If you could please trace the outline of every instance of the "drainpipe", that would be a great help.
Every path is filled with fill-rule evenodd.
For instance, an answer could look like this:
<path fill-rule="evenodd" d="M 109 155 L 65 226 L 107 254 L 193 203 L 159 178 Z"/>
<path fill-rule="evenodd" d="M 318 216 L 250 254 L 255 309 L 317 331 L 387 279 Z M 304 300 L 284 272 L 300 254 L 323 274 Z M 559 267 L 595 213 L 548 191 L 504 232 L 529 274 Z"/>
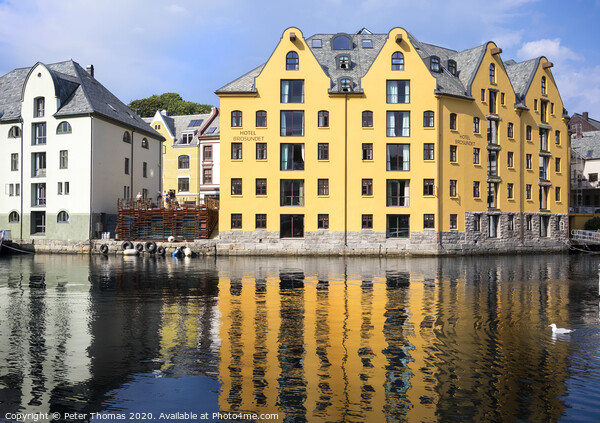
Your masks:
<path fill-rule="evenodd" d="M 348 247 L 347 234 L 347 210 L 348 202 L 347 200 L 348 196 L 347 192 L 348 190 L 348 179 L 347 181 L 348 173 L 348 112 L 347 108 L 348 98 L 348 94 L 345 94 L 345 119 L 344 150 L 344 212 L 344 243 L 345 247 Z"/>
<path fill-rule="evenodd" d="M 524 242 L 524 227 L 525 223 L 524 218 L 524 205 L 525 187 L 524 183 L 525 167 L 525 159 L 523 135 L 523 129 L 522 110 L 517 109 L 517 113 L 519 117 L 519 130 L 520 152 L 520 200 L 519 204 L 520 210 L 520 238 L 522 246 Z"/>
<path fill-rule="evenodd" d="M 132 201 L 134 197 L 134 190 L 133 186 L 134 180 L 134 167 L 135 169 L 134 160 L 134 142 L 135 130 L 132 130 L 131 145 L 131 153 L 130 174 L 130 201 Z"/>
<path fill-rule="evenodd" d="M 93 238 L 94 229 L 93 228 L 94 224 L 93 215 L 93 189 L 94 173 L 93 147 L 94 148 L 93 142 L 94 124 L 94 116 L 90 115 L 91 124 L 90 143 L 90 197 L 89 201 L 90 203 L 89 228 L 89 241 Z"/>
<path fill-rule="evenodd" d="M 24 160 L 23 161 L 24 147 L 23 131 L 24 125 L 22 116 L 20 118 L 21 133 L 20 140 L 20 200 L 20 220 L 19 218 L 20 226 L 20 231 L 19 240 L 22 241 L 23 239 L 23 223 L 24 213 L 23 215 L 24 207 L 24 201 L 23 199 L 25 190 L 24 183 L 24 173 L 23 175 L 24 170 L 23 166 Z M 30 222 L 31 220 L 31 212 L 30 214 Z"/>
<path fill-rule="evenodd" d="M 437 145 L 438 153 L 438 178 L 436 191 L 437 201 L 438 230 L 437 236 L 438 240 L 438 249 L 442 248 L 442 235 L 443 226 L 442 203 L 443 168 L 443 159 L 442 161 L 443 153 L 443 137 L 442 116 L 442 105 L 440 96 L 437 96 L 438 110 L 438 141 Z"/>

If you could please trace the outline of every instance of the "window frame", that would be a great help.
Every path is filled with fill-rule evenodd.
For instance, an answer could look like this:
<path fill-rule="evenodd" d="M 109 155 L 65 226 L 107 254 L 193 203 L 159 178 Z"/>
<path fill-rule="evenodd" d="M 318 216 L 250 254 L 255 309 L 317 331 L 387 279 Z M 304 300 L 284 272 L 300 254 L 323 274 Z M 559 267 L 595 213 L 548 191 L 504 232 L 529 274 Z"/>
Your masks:
<path fill-rule="evenodd" d="M 243 158 L 243 146 L 241 142 L 232 142 L 231 145 L 231 160 L 242 160 Z"/>
<path fill-rule="evenodd" d="M 267 194 L 267 179 L 265 178 L 256 178 L 255 181 L 255 195 L 258 196 L 266 196 Z"/>
<path fill-rule="evenodd" d="M 367 110 L 362 112 L 362 127 L 365 128 L 372 128 L 373 126 L 373 112 L 369 110 Z"/>
<path fill-rule="evenodd" d="M 404 69 L 404 56 L 402 52 L 398 51 L 395 51 L 391 56 L 391 70 L 394 71 L 403 71 Z"/>
<path fill-rule="evenodd" d="M 363 178 L 361 182 L 361 196 L 365 197 L 366 196 L 373 196 L 373 179 L 371 178 Z"/>
<path fill-rule="evenodd" d="M 373 159 L 373 143 L 362 143 L 362 160 L 365 161 L 365 160 L 372 161 Z"/>
<path fill-rule="evenodd" d="M 299 57 L 298 53 L 294 51 L 291 51 L 286 54 L 286 70 L 295 70 L 295 71 L 299 70 Z"/>
<path fill-rule="evenodd" d="M 243 127 L 243 115 L 242 111 L 238 110 L 235 110 L 231 112 L 231 127 Z"/>
<path fill-rule="evenodd" d="M 264 110 L 259 110 L 257 111 L 256 112 L 256 120 L 255 125 L 257 128 L 260 127 L 267 127 L 267 112 Z"/>
<path fill-rule="evenodd" d="M 68 134 L 72 133 L 72 127 L 69 122 L 65 121 L 61 121 L 57 126 L 56 133 L 57 135 Z"/>
<path fill-rule="evenodd" d="M 318 143 L 318 153 L 317 160 L 321 161 L 325 161 L 329 160 L 329 143 Z"/>
<path fill-rule="evenodd" d="M 435 119 L 434 117 L 435 115 L 433 111 L 429 110 L 428 111 L 424 111 L 423 116 L 423 126 L 428 128 L 432 128 L 435 127 L 435 122 L 434 124 Z"/>
<path fill-rule="evenodd" d="M 318 127 L 321 128 L 328 128 L 329 126 L 329 112 L 326 110 L 322 110 L 318 111 Z"/>
<path fill-rule="evenodd" d="M 243 183 L 242 178 L 231 178 L 231 196 L 239 196 L 243 195 Z"/>
<path fill-rule="evenodd" d="M 435 160 L 435 144 L 433 143 L 424 143 L 423 146 L 424 146 L 423 151 L 423 160 L 426 161 L 431 161 Z"/>
<path fill-rule="evenodd" d="M 183 154 L 178 156 L 178 170 L 189 170 L 190 166 L 190 156 L 185 154 Z"/>

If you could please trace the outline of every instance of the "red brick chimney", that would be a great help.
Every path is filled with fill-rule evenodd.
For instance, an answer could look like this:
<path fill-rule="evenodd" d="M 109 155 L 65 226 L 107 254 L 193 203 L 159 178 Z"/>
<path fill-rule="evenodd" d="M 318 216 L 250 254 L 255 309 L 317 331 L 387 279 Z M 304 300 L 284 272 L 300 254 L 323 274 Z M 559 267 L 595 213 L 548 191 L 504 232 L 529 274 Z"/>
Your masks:
<path fill-rule="evenodd" d="M 583 112 L 583 114 L 582 115 L 584 120 L 587 121 L 588 121 L 588 112 Z"/>

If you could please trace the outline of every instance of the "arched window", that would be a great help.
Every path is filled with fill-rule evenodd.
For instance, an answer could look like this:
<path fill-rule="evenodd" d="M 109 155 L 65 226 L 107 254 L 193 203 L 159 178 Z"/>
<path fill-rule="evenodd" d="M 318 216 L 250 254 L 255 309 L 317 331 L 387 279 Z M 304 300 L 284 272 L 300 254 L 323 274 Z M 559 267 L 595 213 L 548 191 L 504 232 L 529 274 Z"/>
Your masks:
<path fill-rule="evenodd" d="M 363 111 L 362 114 L 362 127 L 373 127 L 373 112 L 371 111 Z"/>
<path fill-rule="evenodd" d="M 329 112 L 327 111 L 323 110 L 318 112 L 318 127 L 328 127 L 329 125 Z"/>
<path fill-rule="evenodd" d="M 182 155 L 178 157 L 178 169 L 189 169 L 189 156 L 187 155 Z"/>
<path fill-rule="evenodd" d="M 59 123 L 56 133 L 59 134 L 65 134 L 70 133 L 72 132 L 72 128 L 70 124 L 68 122 L 64 121 Z"/>
<path fill-rule="evenodd" d="M 141 143 L 141 147 L 147 149 L 149 149 L 149 144 L 147 138 L 143 138 Z"/>
<path fill-rule="evenodd" d="M 423 126 L 426 127 L 434 127 L 434 112 L 432 111 L 425 111 L 423 117 Z"/>
<path fill-rule="evenodd" d="M 34 117 L 44 117 L 45 113 L 45 101 L 44 97 L 39 97 L 34 99 Z"/>
<path fill-rule="evenodd" d="M 131 143 L 131 136 L 129 132 L 127 131 L 125 131 L 123 137 L 123 142 L 130 143 Z"/>
<path fill-rule="evenodd" d="M 457 74 L 457 65 L 456 61 L 452 60 L 448 60 L 448 70 L 452 75 L 456 76 Z"/>
<path fill-rule="evenodd" d="M 351 79 L 347 78 L 342 78 L 340 81 L 340 91 L 347 92 L 352 91 L 352 83 Z"/>
<path fill-rule="evenodd" d="M 286 56 L 286 70 L 299 70 L 299 57 L 297 53 L 293 51 L 290 51 Z"/>
<path fill-rule="evenodd" d="M 256 127 L 266 127 L 267 125 L 267 112 L 263 110 L 260 110 L 256 112 Z"/>
<path fill-rule="evenodd" d="M 490 84 L 494 84 L 496 82 L 495 75 L 495 66 L 494 64 L 490 64 L 489 71 Z"/>
<path fill-rule="evenodd" d="M 232 111 L 231 118 L 231 126 L 234 127 L 242 127 L 242 112 L 238 110 L 234 111 Z"/>
<path fill-rule="evenodd" d="M 404 70 L 404 57 L 402 53 L 400 52 L 396 52 L 392 54 L 391 61 L 391 70 L 394 71 L 400 71 Z"/>
<path fill-rule="evenodd" d="M 546 78 L 544 75 L 541 79 L 541 92 L 544 96 L 547 92 L 546 91 Z"/>
<path fill-rule="evenodd" d="M 431 56 L 430 63 L 430 70 L 435 72 L 439 72 L 440 70 L 440 61 L 439 57 L 435 56 Z"/>
<path fill-rule="evenodd" d="M 21 131 L 19 127 L 17 126 L 12 126 L 9 131 L 8 136 L 10 138 L 19 138 L 21 135 Z"/>
<path fill-rule="evenodd" d="M 60 223 L 68 223 L 69 221 L 69 214 L 65 211 L 60 211 L 57 216 L 57 222 Z"/>
<path fill-rule="evenodd" d="M 17 211 L 13 211 L 9 213 L 8 222 L 11 223 L 18 223 L 20 219 L 19 215 Z"/>
<path fill-rule="evenodd" d="M 348 50 L 352 49 L 352 42 L 349 37 L 348 37 L 344 35 L 337 35 L 333 40 L 333 49 L 336 50 Z"/>

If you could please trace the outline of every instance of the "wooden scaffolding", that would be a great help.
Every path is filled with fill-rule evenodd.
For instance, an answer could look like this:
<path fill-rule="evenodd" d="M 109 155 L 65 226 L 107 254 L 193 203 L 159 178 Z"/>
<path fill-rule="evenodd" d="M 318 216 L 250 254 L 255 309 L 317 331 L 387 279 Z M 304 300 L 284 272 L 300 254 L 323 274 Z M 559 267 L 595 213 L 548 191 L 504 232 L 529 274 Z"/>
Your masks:
<path fill-rule="evenodd" d="M 138 200 L 118 200 L 118 209 L 116 235 L 118 239 L 142 241 L 147 240 L 165 240 L 172 235 L 177 240 L 190 241 L 196 239 L 208 239 L 218 223 L 218 200 L 208 198 L 180 204 L 176 201 L 154 202 L 148 199 Z"/>

